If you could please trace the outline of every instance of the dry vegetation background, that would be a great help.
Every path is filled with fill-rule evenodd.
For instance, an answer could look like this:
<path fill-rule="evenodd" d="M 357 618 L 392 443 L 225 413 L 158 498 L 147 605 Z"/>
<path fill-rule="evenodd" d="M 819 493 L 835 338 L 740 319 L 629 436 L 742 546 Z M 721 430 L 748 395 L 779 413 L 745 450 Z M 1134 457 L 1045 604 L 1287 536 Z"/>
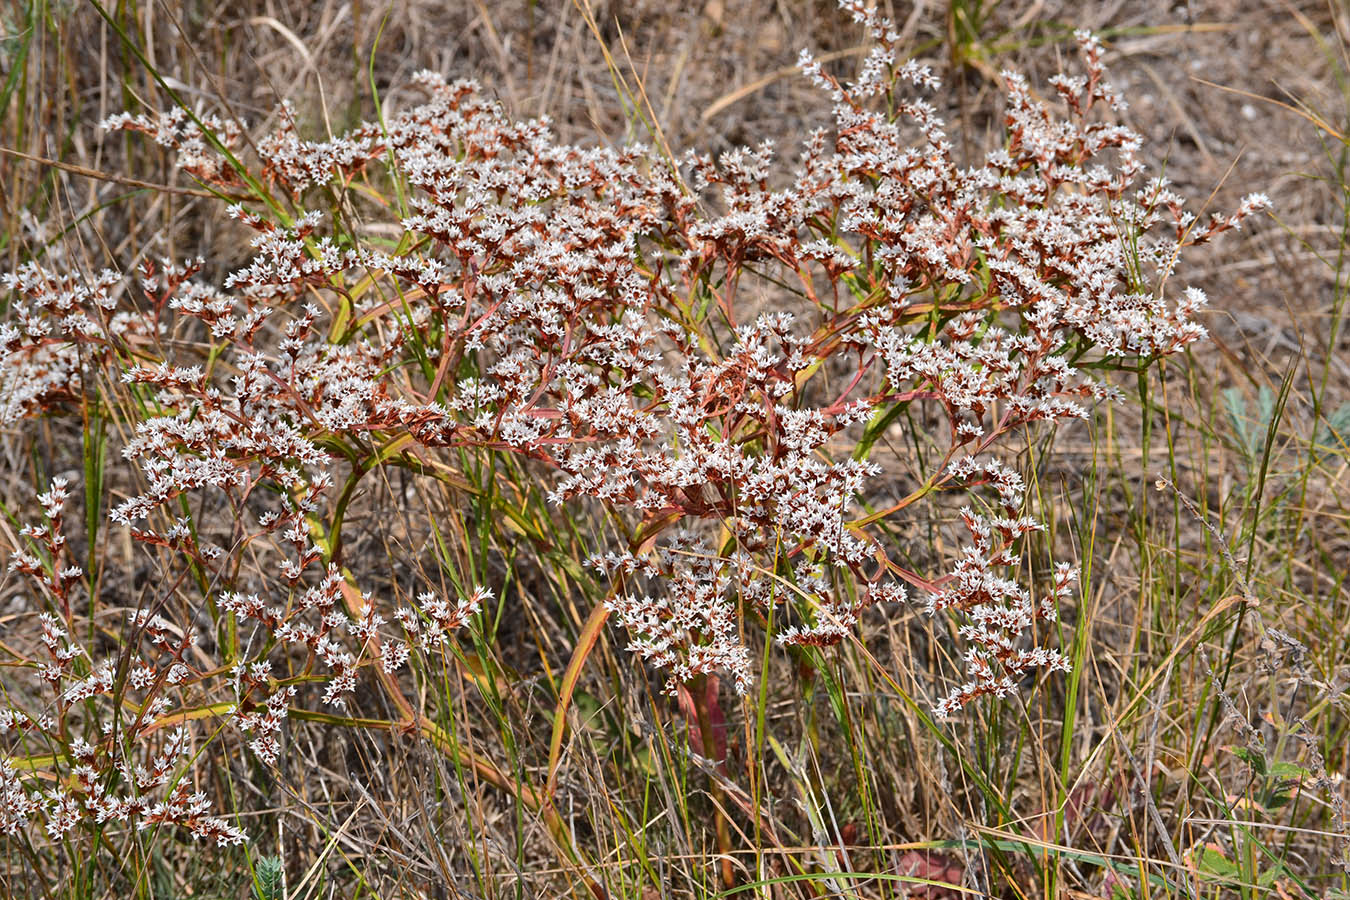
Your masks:
<path fill-rule="evenodd" d="M 778 659 L 766 709 L 776 749 L 763 763 L 767 818 L 782 834 L 732 834 L 734 884 L 809 875 L 745 889 L 739 896 L 1272 896 L 1346 896 L 1345 772 L 1350 766 L 1350 590 L 1350 337 L 1341 326 L 1346 286 L 1350 13 L 1334 1 L 952 3 L 881 4 L 946 85 L 935 99 L 958 147 L 980 153 L 1001 125 L 1000 68 L 1023 70 L 1038 87 L 1072 55 L 1072 28 L 1097 31 L 1150 163 L 1193 199 L 1227 211 L 1252 190 L 1270 195 L 1275 212 L 1195 258 L 1179 277 L 1209 292 L 1212 339 L 1152 383 L 1145 400 L 1106 411 L 1098 426 L 1063 429 L 1038 471 L 1040 512 L 1074 535 L 1095 535 L 1084 599 L 1063 615 L 1070 628 L 1089 622 L 1076 723 L 1061 745 L 1066 697 L 1058 686 L 946 727 L 950 748 L 929 734 L 855 650 L 840 651 L 835 673 L 852 714 L 841 721 L 832 691 Z M 131 271 L 140 258 L 203 256 L 214 281 L 247 259 L 248 245 L 211 199 L 135 184 L 194 187 L 150 142 L 100 133 L 94 124 L 112 112 L 169 109 L 165 83 L 201 109 L 238 115 L 261 134 L 286 98 L 309 134 L 339 133 L 374 115 L 373 88 L 389 113 L 413 102 L 407 79 L 420 68 L 480 80 L 517 117 L 549 115 L 561 139 L 586 144 L 640 139 L 715 152 L 772 138 L 789 160 L 801 136 L 828 121 L 828 104 L 793 69 L 803 45 L 847 75 L 859 61 L 860 32 L 829 3 L 775 2 L 354 2 L 124 3 L 99 8 L 73 0 L 12 0 L 0 12 L 0 253 L 8 270 L 59 248 L 77 268 Z M 549 851 L 545 827 L 504 792 L 469 778 L 455 800 L 427 809 L 435 779 L 458 780 L 426 747 L 390 736 L 296 728 L 282 786 L 247 768 L 204 789 L 229 792 L 250 814 L 256 845 L 215 859 L 169 843 L 143 890 L 154 896 L 248 896 L 260 858 L 280 858 L 290 896 L 581 897 L 584 883 Z M 736 805 L 737 775 L 717 775 L 678 748 L 686 719 L 653 693 L 612 632 L 584 679 L 562 776 L 566 825 L 606 871 L 612 897 L 702 897 L 727 889 L 709 815 L 720 802 L 738 828 L 751 829 Z M 537 572 L 525 574 L 482 671 L 459 670 L 452 717 L 483 753 L 535 781 L 546 750 L 552 699 L 544 685 L 561 670 L 586 611 Z M 36 484 L 80 463 L 77 436 L 57 427 L 0 434 L 0 501 L 23 522 Z M 918 697 L 936 697 L 928 669 L 933 624 L 914 608 L 875 610 L 861 634 L 882 668 Z M 392 489 L 357 510 L 348 555 L 378 587 L 400 539 L 398 516 L 459 516 L 445 496 L 412 511 L 391 507 Z M 0 895 L 65 896 L 59 872 L 35 879 L 26 861 L 0 861 Z M 961 780 L 959 753 L 995 777 L 1005 810 Z M 107 589 L 129 598 L 153 587 L 153 571 L 111 571 Z M 0 634 L 22 610 L 17 580 L 0 575 Z M 654 112 L 660 135 L 650 134 L 616 84 L 616 70 Z M 746 711 L 726 696 L 733 756 Z M 139 45 L 164 84 L 127 52 L 118 28 Z M 886 880 L 897 873 L 954 884 L 944 887 Z M 1061 759 L 1069 759 L 1070 784 L 1054 784 Z M 825 878 L 849 869 L 878 877 Z"/>

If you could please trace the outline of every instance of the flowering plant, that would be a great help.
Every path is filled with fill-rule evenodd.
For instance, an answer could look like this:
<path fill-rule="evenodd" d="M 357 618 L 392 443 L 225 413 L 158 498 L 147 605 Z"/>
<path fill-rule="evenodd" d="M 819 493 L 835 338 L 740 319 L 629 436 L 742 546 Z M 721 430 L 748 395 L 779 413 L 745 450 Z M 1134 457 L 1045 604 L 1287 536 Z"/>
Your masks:
<path fill-rule="evenodd" d="M 848 0 L 874 44 L 856 81 L 841 83 L 804 53 L 801 67 L 833 101 L 834 128 L 809 134 L 791 178 L 780 180 L 772 146 L 672 159 L 648 147 L 588 148 L 556 143 L 545 120 L 513 121 L 472 82 L 418 75 L 425 103 L 330 141 L 303 140 L 287 108 L 280 129 L 255 140 L 256 166 L 241 163 L 247 128 L 189 112 L 112 117 L 106 128 L 143 132 L 177 151 L 179 167 L 213 189 L 241 198 L 228 212 L 252 233 L 253 259 L 216 286 L 199 279 L 205 262 L 142 264 L 135 285 L 108 271 L 90 278 L 29 263 L 3 280 L 14 301 L 0 331 L 0 423 L 59 416 L 116 383 L 124 389 L 122 457 L 137 467 L 137 484 L 109 517 L 178 579 L 171 592 L 194 601 L 123 609 L 115 618 L 64 537 L 65 481 L 55 479 L 8 563 L 31 580 L 30 633 L 12 643 L 0 732 L 17 749 L 0 766 L 0 833 L 17 834 L 38 818 L 55 839 L 86 823 L 144 829 L 175 825 L 222 844 L 244 838 L 191 787 L 193 768 L 221 731 L 242 734 L 260 762 L 276 765 L 288 716 L 347 705 L 363 677 L 387 694 L 407 729 L 428 731 L 407 690 L 409 660 L 443 652 L 494 594 L 486 583 L 450 596 L 430 583 L 402 607 L 364 590 L 344 563 L 343 518 L 363 478 L 384 465 L 451 480 L 462 455 L 512 458 L 546 480 L 551 504 L 604 511 L 622 537 L 593 549 L 588 565 L 609 587 L 594 621 L 612 617 L 671 692 L 695 676 L 725 672 L 741 692 L 752 683 L 748 630 L 762 622 L 780 645 L 827 646 L 851 635 L 865 609 L 918 595 L 930 613 L 954 617 L 965 645 L 965 679 L 935 705 L 939 717 L 1069 662 L 1037 629 L 1073 591 L 1075 567 L 1063 561 L 1044 579 L 1019 576 L 1027 537 L 1043 527 L 1026 509 L 1024 477 L 998 455 L 1014 433 L 1090 416 L 1093 404 L 1116 396 L 1107 372 L 1143 369 L 1203 338 L 1201 292 L 1164 290 L 1181 251 L 1236 226 L 1267 203 L 1252 195 L 1233 213 L 1198 225 L 1163 179 L 1142 182 L 1139 136 L 1111 120 L 1125 105 L 1105 80 L 1099 43 L 1080 33 L 1083 75 L 1052 78 L 1058 113 L 1011 72 L 1003 141 L 975 165 L 960 166 L 933 105 L 915 96 L 941 89 L 928 67 L 905 61 L 889 22 Z M 958 515 L 967 540 L 945 574 L 900 564 L 878 526 L 915 515 L 919 501 L 964 491 L 971 499 Z M 924 474 L 903 498 L 882 501 L 888 469 L 876 450 L 900 421 L 922 430 Z M 396 207 L 394 240 L 358 222 Z M 338 198 L 330 215 L 304 209 L 318 196 Z"/>

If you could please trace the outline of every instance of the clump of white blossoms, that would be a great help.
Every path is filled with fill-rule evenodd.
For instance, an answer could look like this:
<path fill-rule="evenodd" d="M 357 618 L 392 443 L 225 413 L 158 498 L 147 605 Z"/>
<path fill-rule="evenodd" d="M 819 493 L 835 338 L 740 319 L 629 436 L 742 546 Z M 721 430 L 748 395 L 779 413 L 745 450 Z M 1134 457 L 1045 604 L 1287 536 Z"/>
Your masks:
<path fill-rule="evenodd" d="M 857 81 L 840 84 L 804 53 L 802 67 L 832 98 L 835 128 L 809 134 L 794 172 L 781 178 L 771 145 L 672 163 L 641 144 L 615 150 L 557 144 L 545 121 L 514 121 L 473 82 L 418 75 L 426 103 L 332 141 L 304 141 L 285 110 L 282 130 L 253 141 L 259 169 L 248 175 L 220 150 L 243 146 L 237 124 L 182 115 L 113 117 L 107 127 L 143 131 L 176 150 L 189 174 L 252 196 L 229 213 L 254 232 L 254 259 L 216 286 L 196 281 L 202 263 L 142 266 L 139 317 L 116 294 L 124 282 L 27 266 L 3 280 L 14 299 L 0 328 L 0 424 L 62 413 L 107 378 L 139 397 L 121 455 L 138 467 L 140 490 L 113 507 L 110 518 L 150 551 L 180 558 L 208 613 L 239 637 L 202 649 L 195 621 L 169 622 L 158 608 L 135 611 L 118 635 L 125 659 L 74 641 L 96 600 L 62 542 L 58 501 L 12 551 L 10 567 L 31 576 L 41 651 L 23 662 L 49 689 L 48 706 L 0 709 L 0 733 L 40 743 L 76 776 L 49 790 L 7 761 L 0 764 L 1 830 L 12 833 L 38 817 L 55 837 L 79 823 L 176 824 L 224 843 L 242 837 L 184 787 L 197 720 L 183 711 L 212 707 L 266 764 L 277 762 L 288 709 L 310 700 L 341 710 L 364 675 L 406 704 L 398 680 L 410 655 L 439 652 L 491 596 L 487 584 L 450 598 L 431 587 L 404 606 L 363 592 L 342 569 L 342 515 L 360 477 L 405 448 L 424 472 L 457 453 L 508 454 L 544 473 L 551 502 L 602 508 L 625 533 L 616 546 L 595 546 L 590 565 L 610 583 L 606 609 L 631 634 L 631 651 L 666 674 L 668 691 L 699 674 L 728 673 L 740 691 L 751 683 L 747 629 L 773 619 L 778 643 L 821 646 L 848 638 L 866 607 L 919 595 L 933 614 L 956 616 L 965 648 L 966 678 L 936 705 L 943 716 L 984 695 L 1007 696 L 1030 674 L 1069 666 L 1036 629 L 1072 591 L 1073 566 L 1061 562 L 1046 579 L 1019 579 L 1027 536 L 1042 528 L 1026 511 L 1023 479 L 997 456 L 1012 433 L 1086 415 L 1114 389 L 1095 372 L 1148 366 L 1204 337 L 1198 290 L 1174 298 L 1161 288 L 1184 248 L 1204 242 L 1267 205 L 1253 195 L 1233 214 L 1198 225 L 1163 180 L 1141 181 L 1140 137 L 1112 119 L 1125 105 L 1105 80 L 1098 42 L 1080 33 L 1083 75 L 1052 79 L 1058 110 L 1036 99 L 1021 76 L 1007 72 L 1006 133 L 978 165 L 961 167 L 927 93 L 940 88 L 929 68 L 903 60 L 892 26 L 857 2 L 844 2 L 873 42 Z M 915 516 L 917 501 L 958 490 L 996 499 L 958 515 L 969 541 L 947 571 L 918 572 L 896 562 L 876 523 Z M 393 173 L 408 194 L 396 241 L 377 247 L 319 212 L 288 214 L 318 190 L 337 191 L 376 173 Z M 882 430 L 903 420 L 940 422 L 919 490 L 872 511 L 888 470 L 872 453 Z M 228 544 L 211 544 L 183 511 L 203 497 L 233 517 Z"/>

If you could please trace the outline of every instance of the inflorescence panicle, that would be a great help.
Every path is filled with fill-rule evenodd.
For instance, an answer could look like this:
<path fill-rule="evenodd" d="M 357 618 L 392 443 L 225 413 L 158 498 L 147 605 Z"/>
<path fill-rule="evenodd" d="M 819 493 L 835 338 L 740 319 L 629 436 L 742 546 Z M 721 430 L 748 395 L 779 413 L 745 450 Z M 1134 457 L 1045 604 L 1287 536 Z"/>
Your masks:
<path fill-rule="evenodd" d="M 1269 205 L 1261 194 L 1201 226 L 1162 178 L 1143 183 L 1140 136 L 1115 120 L 1125 102 L 1107 83 L 1097 40 L 1079 33 L 1083 73 L 1052 78 L 1057 107 L 1038 100 L 1020 74 L 1006 72 L 1006 132 L 980 163 L 960 165 L 930 95 L 940 84 L 928 67 L 906 60 L 891 24 L 857 0 L 844 2 L 873 41 L 856 80 L 842 84 L 804 53 L 801 68 L 833 101 L 834 128 L 809 134 L 794 172 L 784 180 L 772 145 L 671 161 L 645 146 L 588 148 L 557 143 L 546 120 L 513 121 L 476 83 L 418 74 L 425 103 L 330 141 L 302 140 L 290 109 L 275 132 L 251 140 L 263 183 L 299 209 L 316 194 L 390 168 L 409 190 L 398 243 L 360 243 L 318 211 L 277 222 L 263 204 L 239 203 L 228 214 L 252 232 L 252 259 L 216 286 L 199 280 L 202 264 L 142 263 L 136 279 L 55 272 L 31 263 L 2 279 L 13 299 L 0 329 L 0 425 L 58 412 L 109 380 L 133 391 L 142 410 L 120 452 L 138 470 L 140 487 L 109 512 L 136 542 L 181 559 L 200 576 L 210 608 L 245 636 L 229 659 L 212 659 L 195 640 L 196 624 L 137 610 L 119 634 L 129 667 L 75 638 L 88 584 L 61 531 L 67 484 L 54 481 L 9 565 L 31 579 L 43 649 L 28 662 L 51 692 L 47 707 L 0 709 L 0 734 L 42 735 L 74 776 L 42 790 L 9 762 L 0 761 L 0 830 L 10 834 L 39 818 L 56 838 L 80 821 L 175 825 L 225 844 L 243 833 L 208 811 L 183 774 L 205 732 L 179 712 L 227 692 L 226 720 L 264 764 L 277 764 L 288 713 L 315 681 L 319 703 L 342 709 L 365 671 L 395 679 L 415 657 L 440 653 L 494 595 L 483 585 L 456 597 L 430 588 L 396 609 L 353 585 L 326 530 L 353 462 L 337 450 L 405 440 L 425 459 L 443 450 L 507 454 L 546 473 L 548 501 L 602 509 L 631 530 L 628 546 L 596 547 L 589 569 L 611 585 L 605 605 L 637 657 L 664 671 L 668 693 L 698 674 L 727 673 L 741 692 L 752 683 L 748 627 L 772 619 L 778 644 L 818 648 L 851 636 L 867 607 L 916 599 L 960 623 L 965 679 L 935 704 L 942 717 L 983 695 L 1006 696 L 1036 672 L 1069 668 L 1041 628 L 1074 593 L 1074 565 L 1023 578 L 1027 539 L 1044 528 L 1029 511 L 1022 477 L 997 456 L 1013 432 L 1082 418 L 1117 393 L 1101 370 L 1150 364 L 1205 338 L 1199 290 L 1163 291 L 1180 252 L 1237 226 Z M 111 117 L 104 127 L 142 132 L 177 153 L 180 168 L 208 185 L 237 188 L 239 175 L 220 149 L 243 152 L 245 128 L 232 120 L 175 113 Z M 892 561 L 875 522 L 914 515 L 911 502 L 951 491 L 973 498 L 955 517 L 966 541 L 946 574 L 916 573 Z M 908 501 L 884 510 L 888 470 L 870 454 L 880 428 L 907 410 L 932 426 L 936 462 Z M 182 515 L 187 498 L 213 497 L 235 520 L 216 544 Z M 246 584 L 234 559 L 245 552 L 269 559 L 268 576 Z M 77 707 L 85 736 L 66 726 Z"/>

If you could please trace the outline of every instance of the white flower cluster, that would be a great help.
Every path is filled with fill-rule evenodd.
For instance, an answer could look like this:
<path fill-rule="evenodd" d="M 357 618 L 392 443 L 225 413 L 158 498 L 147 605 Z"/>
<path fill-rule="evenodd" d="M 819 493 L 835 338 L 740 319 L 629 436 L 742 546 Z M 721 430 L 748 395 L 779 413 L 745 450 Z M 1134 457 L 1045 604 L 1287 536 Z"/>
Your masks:
<path fill-rule="evenodd" d="M 833 99 L 835 127 L 808 135 L 796 172 L 778 180 L 773 145 L 672 161 L 647 147 L 587 148 L 556 143 L 545 120 L 513 121 L 473 82 L 418 75 L 427 102 L 329 141 L 305 141 L 286 110 L 279 131 L 252 141 L 262 172 L 241 178 L 242 127 L 203 115 L 115 116 L 106 126 L 144 132 L 177 151 L 183 169 L 210 185 L 284 191 L 289 203 L 241 203 L 228 212 L 254 234 L 252 259 L 217 287 L 196 281 L 203 263 L 141 265 L 139 314 L 127 312 L 117 275 L 67 276 L 30 264 L 2 280 L 14 298 L 0 327 L 0 426 L 60 411 L 117 382 L 137 398 L 122 456 L 139 466 L 139 487 L 110 513 L 136 540 L 187 559 L 217 614 L 234 618 L 248 648 L 208 671 L 186 656 L 192 630 L 152 616 L 134 620 L 124 640 L 147 651 L 127 670 L 72 644 L 82 572 L 63 543 L 61 483 L 41 499 L 48 522 L 28 528 L 10 558 L 47 603 L 35 672 L 53 688 L 56 713 L 131 689 L 145 704 L 117 733 L 150 740 L 181 693 L 231 685 L 232 720 L 267 763 L 282 754 L 285 722 L 305 683 L 322 681 L 322 702 L 341 707 L 365 668 L 390 681 L 413 654 L 442 652 L 492 595 L 484 586 L 453 600 L 429 591 L 390 616 L 342 575 L 340 522 L 359 478 L 403 446 L 415 472 L 447 453 L 505 454 L 548 474 L 550 501 L 607 510 L 629 544 L 599 550 L 592 564 L 614 584 L 607 606 L 639 657 L 667 672 L 667 690 L 695 675 L 727 671 L 742 691 L 751 680 L 745 624 L 781 606 L 779 643 L 819 647 L 851 635 L 864 608 L 924 591 L 931 612 L 956 616 L 966 651 L 967 680 L 937 707 L 945 716 L 982 694 L 1005 695 L 1032 673 L 1068 665 L 1035 630 L 1071 592 L 1071 565 L 1023 586 L 1014 576 L 1038 523 L 1024 515 L 1022 480 L 990 455 L 1016 430 L 1085 416 L 1114 390 L 1096 371 L 1147 365 L 1202 338 L 1200 291 L 1171 299 L 1142 279 L 1146 269 L 1170 276 L 1181 251 L 1234 227 L 1269 204 L 1258 194 L 1201 227 L 1162 179 L 1140 185 L 1140 137 L 1110 120 L 1124 105 L 1105 80 L 1098 43 L 1079 35 L 1084 75 L 1054 78 L 1058 112 L 1008 72 L 1007 131 L 978 165 L 959 167 L 935 106 L 915 95 L 939 88 L 929 68 L 902 59 L 893 27 L 858 0 L 844 2 L 873 43 L 856 79 L 842 84 L 804 54 L 803 68 Z M 8 824 L 42 813 L 60 834 L 81 815 L 180 823 L 202 836 L 235 837 L 151 762 L 158 802 L 96 793 L 126 757 L 113 744 L 91 744 L 89 787 L 40 800 L 14 768 L 0 768 Z M 1000 516 L 961 512 L 971 539 L 947 575 L 925 576 L 893 561 L 873 524 L 936 492 L 983 487 L 995 490 Z M 303 207 L 310 191 L 346 186 L 387 164 L 407 189 L 397 242 L 377 248 Z M 931 473 L 911 498 L 873 513 L 884 468 L 870 456 L 888 424 L 933 422 Z M 69 751 L 55 717 L 0 709 L 6 730 L 38 730 Z M 214 545 L 184 515 L 185 503 L 229 518 L 228 540 Z M 255 584 L 238 576 L 243 553 L 271 559 Z"/>
<path fill-rule="evenodd" d="M 138 131 L 153 137 L 158 144 L 175 149 L 179 167 L 203 181 L 234 184 L 238 177 L 221 151 L 230 152 L 238 148 L 244 134 L 245 124 L 234 119 L 209 114 L 195 115 L 180 107 L 151 116 L 122 113 L 111 116 L 99 123 L 99 127 L 107 131 L 122 130 Z"/>
<path fill-rule="evenodd" d="M 157 825 L 175 825 L 222 845 L 243 841 L 243 831 L 210 813 L 205 795 L 189 792 L 184 759 L 195 755 L 190 731 L 181 724 L 164 734 L 164 729 L 175 721 L 170 693 L 178 693 L 196 674 L 186 661 L 196 646 L 196 636 L 141 608 L 126 617 L 116 658 L 98 658 L 71 636 L 72 605 L 84 574 L 76 566 L 59 567 L 68 550 L 61 525 L 68 484 L 56 478 L 50 490 L 37 497 L 47 522 L 23 527 L 21 533 L 35 550 L 15 552 L 9 567 L 29 575 L 36 589 L 46 594 L 60 613 L 42 612 L 36 616 L 45 661 L 31 660 L 39 680 L 49 687 L 53 699 L 42 712 L 23 709 L 8 690 L 8 706 L 0 711 L 0 737 L 20 737 L 22 746 L 50 745 L 69 774 L 55 785 L 37 789 L 29 773 L 21 775 L 10 758 L 0 759 L 0 835 L 19 835 L 36 818 L 44 819 L 47 836 L 59 841 L 84 820 L 101 827 L 119 822 L 143 829 Z"/>
<path fill-rule="evenodd" d="M 144 322 L 132 314 L 116 311 L 118 303 L 114 289 L 122 280 L 118 274 L 106 269 L 90 279 L 51 271 L 35 263 L 26 263 L 17 272 L 0 275 L 0 286 L 15 296 L 5 321 L 0 321 L 0 426 L 8 426 L 46 410 L 59 403 L 77 400 L 86 388 L 84 381 L 88 360 L 82 356 L 115 354 L 147 331 Z"/>
<path fill-rule="evenodd" d="M 747 559 L 721 560 L 712 549 L 692 535 L 678 535 L 663 546 L 655 558 L 613 553 L 591 559 L 590 566 L 625 584 L 635 574 L 660 590 L 647 594 L 615 593 L 606 602 L 609 611 L 634 635 L 627 648 L 652 665 L 669 670 L 664 692 L 674 697 L 680 684 L 698 675 L 723 671 L 731 673 L 738 691 L 744 692 L 750 684 L 750 654 L 740 637 L 733 588 L 750 582 Z"/>
<path fill-rule="evenodd" d="M 1022 477 L 994 460 L 981 461 L 965 456 L 949 465 L 948 474 L 969 486 L 984 484 L 993 488 L 1005 515 L 990 518 L 963 507 L 960 515 L 971 537 L 944 586 L 927 599 L 929 614 L 947 610 L 959 611 L 965 619 L 959 633 L 968 643 L 965 659 L 969 680 L 951 692 L 934 709 L 939 717 L 949 717 L 974 698 L 989 694 L 1004 698 L 1017 689 L 1020 679 L 1036 669 L 1068 671 L 1070 662 L 1057 649 L 1035 646 L 1025 649 L 1022 642 L 1037 621 L 1055 621 L 1059 602 L 1069 599 L 1076 574 L 1070 563 L 1057 564 L 1052 589 L 1036 601 L 1029 590 L 1003 574 L 1019 564 L 1016 548 L 1021 538 L 1043 527 L 1035 519 L 1018 515 L 1023 504 L 1025 489 Z"/>

